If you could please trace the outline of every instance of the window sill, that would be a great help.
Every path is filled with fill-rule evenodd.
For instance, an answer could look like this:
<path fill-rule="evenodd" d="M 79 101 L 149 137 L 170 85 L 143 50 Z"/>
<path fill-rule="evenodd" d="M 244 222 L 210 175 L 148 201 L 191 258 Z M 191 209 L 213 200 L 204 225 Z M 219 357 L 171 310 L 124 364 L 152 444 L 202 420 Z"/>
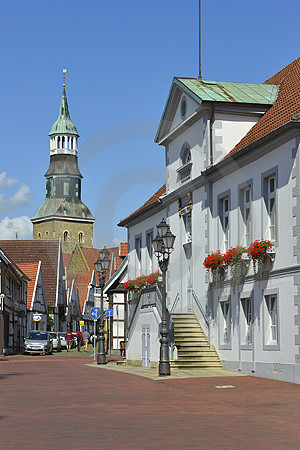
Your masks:
<path fill-rule="evenodd" d="M 266 351 L 280 351 L 280 347 L 279 344 L 264 344 L 263 346 L 263 350 Z"/>
<path fill-rule="evenodd" d="M 250 344 L 242 344 L 240 348 L 242 349 L 240 350 L 253 350 L 253 347 L 252 343 Z"/>

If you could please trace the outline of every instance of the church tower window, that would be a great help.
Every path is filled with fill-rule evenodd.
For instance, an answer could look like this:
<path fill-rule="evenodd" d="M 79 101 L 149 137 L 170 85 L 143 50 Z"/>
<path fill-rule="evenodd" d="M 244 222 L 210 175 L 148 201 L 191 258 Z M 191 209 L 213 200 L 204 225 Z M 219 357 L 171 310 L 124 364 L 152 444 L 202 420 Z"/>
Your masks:
<path fill-rule="evenodd" d="M 64 196 L 68 196 L 69 194 L 69 182 L 64 182 L 63 187 L 63 194 Z"/>

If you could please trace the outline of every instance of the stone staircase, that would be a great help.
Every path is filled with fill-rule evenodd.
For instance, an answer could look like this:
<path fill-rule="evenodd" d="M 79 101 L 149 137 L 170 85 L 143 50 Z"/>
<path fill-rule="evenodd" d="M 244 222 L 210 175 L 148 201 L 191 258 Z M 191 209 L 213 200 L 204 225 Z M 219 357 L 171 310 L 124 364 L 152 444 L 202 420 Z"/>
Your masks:
<path fill-rule="evenodd" d="M 210 345 L 194 313 L 173 313 L 171 316 L 174 323 L 174 338 L 175 344 L 178 350 L 178 359 L 169 362 L 171 369 L 205 369 L 222 368 L 219 357 L 214 347 Z"/>

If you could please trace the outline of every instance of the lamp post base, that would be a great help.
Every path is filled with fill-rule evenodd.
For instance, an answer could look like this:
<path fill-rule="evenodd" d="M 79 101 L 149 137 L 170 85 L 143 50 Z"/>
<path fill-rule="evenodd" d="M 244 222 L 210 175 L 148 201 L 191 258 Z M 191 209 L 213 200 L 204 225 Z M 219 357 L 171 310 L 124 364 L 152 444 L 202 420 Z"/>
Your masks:
<path fill-rule="evenodd" d="M 98 354 L 97 357 L 97 365 L 99 364 L 104 365 L 102 364 L 107 364 L 105 353 L 104 355 L 102 354 Z"/>
<path fill-rule="evenodd" d="M 169 376 L 171 374 L 170 369 L 170 363 L 166 361 L 164 362 L 159 362 L 159 376 Z"/>

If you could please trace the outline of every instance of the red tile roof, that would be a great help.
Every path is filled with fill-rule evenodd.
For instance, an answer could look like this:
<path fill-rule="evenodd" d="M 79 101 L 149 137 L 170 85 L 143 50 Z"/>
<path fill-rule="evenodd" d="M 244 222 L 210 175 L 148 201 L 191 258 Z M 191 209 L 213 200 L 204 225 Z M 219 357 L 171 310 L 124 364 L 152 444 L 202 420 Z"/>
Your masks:
<path fill-rule="evenodd" d="M 119 247 L 119 256 L 122 257 L 122 258 L 127 256 L 128 252 L 128 245 L 129 244 L 120 242 Z"/>
<path fill-rule="evenodd" d="M 67 276 L 67 283 L 69 288 L 71 288 L 73 279 L 75 283 L 75 288 L 78 289 L 78 292 L 81 312 L 83 312 L 84 305 L 87 298 L 88 290 L 88 286 L 89 284 L 92 280 L 92 271 L 68 271 Z"/>
<path fill-rule="evenodd" d="M 81 252 L 83 256 L 86 263 L 87 270 L 77 271 L 71 271 L 67 270 L 67 283 L 69 288 L 71 288 L 72 280 L 75 279 L 75 286 L 78 290 L 81 310 L 83 310 L 85 299 L 86 301 L 88 290 L 88 286 L 92 279 L 92 274 L 95 269 L 94 264 L 97 260 L 99 256 L 99 249 L 81 247 Z M 105 282 L 107 282 L 119 268 L 123 261 L 124 257 L 120 256 L 120 251 L 119 247 L 114 247 L 106 249 L 110 252 L 109 258 L 111 262 L 110 264 L 110 268 L 107 272 Z M 63 254 L 64 267 L 68 268 L 73 254 Z M 127 248 L 127 244 L 122 243 L 124 253 Z M 98 283 L 97 273 L 96 275 L 96 283 Z M 127 255 L 127 250 L 126 252 L 125 256 Z"/>
<path fill-rule="evenodd" d="M 131 214 L 124 219 L 119 223 L 119 226 L 126 226 L 126 225 L 122 223 L 126 221 L 137 213 L 142 211 L 143 210 L 147 207 L 154 203 L 162 196 L 166 194 L 166 184 L 165 184 L 153 195 L 139 208 Z"/>
<path fill-rule="evenodd" d="M 0 240 L 0 247 L 10 260 L 16 264 L 23 263 L 28 263 L 42 261 L 43 276 L 47 305 L 54 307 L 56 304 L 56 293 L 57 281 L 58 267 L 59 245 L 59 241 L 22 240 Z"/>
<path fill-rule="evenodd" d="M 30 309 L 31 307 L 33 298 L 34 290 L 37 280 L 39 264 L 39 262 L 35 262 L 33 263 L 19 263 L 18 266 L 22 271 L 24 273 L 25 273 L 30 280 L 28 281 L 27 282 L 27 308 Z"/>
<path fill-rule="evenodd" d="M 244 148 L 285 124 L 291 121 L 293 117 L 300 113 L 300 57 L 299 57 L 266 81 L 265 84 L 275 84 L 280 85 L 279 93 L 277 99 L 274 104 L 258 121 L 241 140 L 230 152 L 227 156 L 231 155 Z"/>

